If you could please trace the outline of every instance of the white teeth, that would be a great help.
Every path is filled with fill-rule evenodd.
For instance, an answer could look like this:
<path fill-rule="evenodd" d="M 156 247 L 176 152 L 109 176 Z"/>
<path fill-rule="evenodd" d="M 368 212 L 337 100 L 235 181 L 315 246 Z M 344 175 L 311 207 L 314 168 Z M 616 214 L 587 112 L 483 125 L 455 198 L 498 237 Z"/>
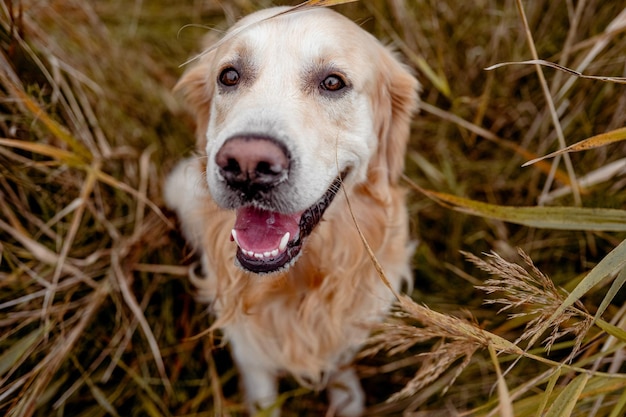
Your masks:
<path fill-rule="evenodd" d="M 231 235 L 236 244 L 240 247 L 241 246 L 237 238 L 237 233 L 235 229 L 232 229 L 231 231 Z"/>
<path fill-rule="evenodd" d="M 259 259 L 264 259 L 275 258 L 280 253 L 284 252 L 286 248 L 290 238 L 290 233 L 286 232 L 281 239 L 278 248 L 271 251 L 267 251 L 262 253 L 256 253 L 252 251 L 242 248 L 238 238 L 236 230 L 232 228 L 231 235 L 233 240 L 239 247 L 244 254 L 249 257 Z"/>
<path fill-rule="evenodd" d="M 290 237 L 290 233 L 288 232 L 286 232 L 281 239 L 280 243 L 279 244 L 279 251 L 281 252 L 285 250 Z"/>

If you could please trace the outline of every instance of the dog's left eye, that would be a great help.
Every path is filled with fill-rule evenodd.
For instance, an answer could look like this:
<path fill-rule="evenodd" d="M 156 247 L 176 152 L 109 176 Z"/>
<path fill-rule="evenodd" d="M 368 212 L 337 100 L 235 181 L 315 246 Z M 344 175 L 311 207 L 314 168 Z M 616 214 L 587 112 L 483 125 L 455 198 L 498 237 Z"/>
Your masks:
<path fill-rule="evenodd" d="M 225 69 L 220 73 L 219 78 L 220 83 L 228 87 L 236 86 L 239 82 L 240 78 L 239 74 L 234 68 L 230 67 Z"/>
<path fill-rule="evenodd" d="M 343 89 L 346 85 L 344 81 L 340 76 L 336 75 L 329 75 L 321 82 L 320 86 L 323 90 L 328 91 L 334 92 Z"/>

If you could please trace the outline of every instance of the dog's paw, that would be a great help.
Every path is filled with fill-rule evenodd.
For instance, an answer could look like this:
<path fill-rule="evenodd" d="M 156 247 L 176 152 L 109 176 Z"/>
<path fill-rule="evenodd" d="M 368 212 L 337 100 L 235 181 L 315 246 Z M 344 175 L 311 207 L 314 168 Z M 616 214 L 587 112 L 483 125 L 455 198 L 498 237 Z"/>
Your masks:
<path fill-rule="evenodd" d="M 360 381 L 353 368 L 340 371 L 332 377 L 328 390 L 329 394 L 330 406 L 336 416 L 341 417 L 358 417 L 362 415 L 365 409 L 365 396 L 361 386 Z"/>

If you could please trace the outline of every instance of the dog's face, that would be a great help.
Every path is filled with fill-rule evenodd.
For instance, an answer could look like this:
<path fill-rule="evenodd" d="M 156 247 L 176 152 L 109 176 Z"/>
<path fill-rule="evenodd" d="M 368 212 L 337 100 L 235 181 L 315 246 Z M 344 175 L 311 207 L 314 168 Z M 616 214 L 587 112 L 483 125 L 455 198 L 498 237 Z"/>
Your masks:
<path fill-rule="evenodd" d="M 211 194 L 218 205 L 237 212 L 232 237 L 238 246 L 237 259 L 242 268 L 258 273 L 277 272 L 291 265 L 300 253 L 304 240 L 315 228 L 343 182 L 353 184 L 372 182 L 388 184 L 395 182 L 401 171 L 410 115 L 415 104 L 417 82 L 378 41 L 349 20 L 334 12 L 320 8 L 271 17 L 286 9 L 274 8 L 253 14 L 239 22 L 231 31 L 234 35 L 202 57 L 181 79 L 179 86 L 186 94 L 197 115 L 199 140 L 206 153 L 206 181 Z"/>

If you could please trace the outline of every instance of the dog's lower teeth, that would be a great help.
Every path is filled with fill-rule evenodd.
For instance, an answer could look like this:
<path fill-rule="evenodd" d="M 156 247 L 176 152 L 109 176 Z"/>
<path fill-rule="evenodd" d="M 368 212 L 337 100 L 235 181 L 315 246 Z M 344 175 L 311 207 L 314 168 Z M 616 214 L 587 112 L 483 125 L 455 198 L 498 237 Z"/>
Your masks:
<path fill-rule="evenodd" d="M 281 251 L 278 250 L 280 249 L 275 249 L 271 251 L 267 251 L 262 253 L 258 253 L 244 249 L 239 246 L 242 252 L 247 256 L 251 258 L 262 259 L 272 259 L 277 257 Z"/>

